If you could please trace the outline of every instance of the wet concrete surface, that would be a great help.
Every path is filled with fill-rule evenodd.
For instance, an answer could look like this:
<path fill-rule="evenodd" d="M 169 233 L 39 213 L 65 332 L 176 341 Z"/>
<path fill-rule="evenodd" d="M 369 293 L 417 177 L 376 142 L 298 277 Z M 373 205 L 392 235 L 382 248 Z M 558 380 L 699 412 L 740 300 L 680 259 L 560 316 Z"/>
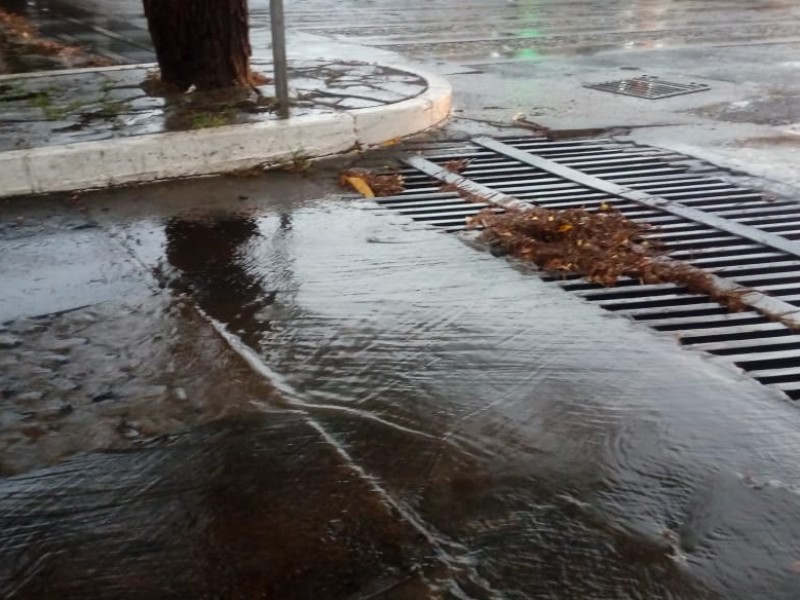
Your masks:
<path fill-rule="evenodd" d="M 0 587 L 9 598 L 111 597 L 452 598 L 794 598 L 800 577 L 800 506 L 796 452 L 800 439 L 800 414 L 794 405 L 727 367 L 566 294 L 508 263 L 465 246 L 459 239 L 420 228 L 398 216 L 372 212 L 365 202 L 331 196 L 332 172 L 309 178 L 287 174 L 166 184 L 66 200 L 3 203 L 3 281 L 3 404 L 0 502 Z M 50 274 L 78 266 L 83 285 Z M 83 253 L 87 235 L 94 236 L 92 258 Z"/>
<path fill-rule="evenodd" d="M 7 77 L 0 81 L 0 108 L 4 112 L 0 124 L 0 151 L 31 148 L 231 125 L 259 123 L 279 119 L 274 103 L 274 83 L 270 80 L 256 87 L 258 95 L 252 89 L 165 95 L 152 88 L 153 68 L 133 67 L 126 69 L 54 74 L 46 77 L 21 75 L 17 78 Z M 416 74 L 389 67 L 361 62 L 311 59 L 294 59 L 289 72 L 292 82 L 291 104 L 293 116 L 319 115 L 354 109 L 380 107 L 412 98 L 427 90 L 427 82 Z M 272 73 L 272 62 L 254 60 L 250 63 L 257 73 Z"/>

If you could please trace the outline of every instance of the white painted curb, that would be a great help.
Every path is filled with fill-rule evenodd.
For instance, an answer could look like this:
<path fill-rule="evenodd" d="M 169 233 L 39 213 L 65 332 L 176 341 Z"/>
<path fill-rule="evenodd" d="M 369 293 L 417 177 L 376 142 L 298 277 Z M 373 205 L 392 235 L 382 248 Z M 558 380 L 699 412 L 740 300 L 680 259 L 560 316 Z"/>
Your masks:
<path fill-rule="evenodd" d="M 438 124 L 449 115 L 452 95 L 451 85 L 442 78 L 405 65 L 388 66 L 420 76 L 427 81 L 428 87 L 421 95 L 396 103 L 379 107 L 296 117 L 253 124 L 225 126 L 191 131 L 154 134 L 100 141 L 0 152 L 0 197 L 64 191 L 72 191 L 185 177 L 212 175 L 263 165 L 274 165 L 291 159 L 297 153 L 316 158 L 343 152 L 357 145 L 371 146 L 416 133 Z"/>
<path fill-rule="evenodd" d="M 427 81 L 427 89 L 420 95 L 398 103 L 372 108 L 357 109 L 347 112 L 354 117 L 357 142 L 366 146 L 381 144 L 391 139 L 408 136 L 438 124 L 449 116 L 452 102 L 452 88 L 449 82 L 440 76 L 428 73 L 409 66 L 387 65 L 391 68 L 412 73 Z"/>

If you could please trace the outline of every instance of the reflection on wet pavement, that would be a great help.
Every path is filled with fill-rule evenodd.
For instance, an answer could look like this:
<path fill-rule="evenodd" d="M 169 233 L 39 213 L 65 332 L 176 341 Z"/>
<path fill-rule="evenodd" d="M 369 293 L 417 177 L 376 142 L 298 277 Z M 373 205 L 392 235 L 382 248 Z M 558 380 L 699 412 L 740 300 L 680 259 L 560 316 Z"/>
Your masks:
<path fill-rule="evenodd" d="M 0 387 L 3 409 L 0 419 L 0 477 L 20 473 L 61 461 L 80 451 L 128 448 L 148 438 L 173 432 L 187 424 L 204 423 L 232 414 L 254 411 L 250 403 L 270 398 L 274 392 L 267 382 L 252 380 L 250 373 L 186 302 L 139 297 L 126 302 L 109 302 L 49 316 L 18 319 L 6 325 L 0 335 Z"/>
<path fill-rule="evenodd" d="M 16 444 L 2 454 L 13 474 L 0 481 L 0 587 L 21 598 L 168 597 L 370 598 L 793 598 L 800 580 L 800 504 L 796 448 L 800 446 L 800 413 L 757 383 L 621 319 L 610 317 L 500 260 L 472 250 L 457 240 L 331 197 L 312 181 L 279 174 L 253 180 L 222 179 L 129 190 L 38 216 L 63 238 L 62 247 L 80 243 L 81 219 L 118 252 L 147 269 L 127 305 L 88 295 L 93 308 L 44 319 L 24 312 L 2 325 L 5 390 L 2 435 Z M 33 229 L 27 246 L 15 245 L 11 234 L 0 240 L 10 269 L 43 237 Z M 44 368 L 84 386 L 63 392 Z M 35 409 L 26 415 L 19 394 L 41 391 Z M 47 451 L 47 440 L 69 440 L 60 453 Z M 70 414 L 46 413 L 66 401 L 73 405 Z M 63 365 L 49 355 L 77 353 Z M 80 317 L 89 309 L 96 317 L 88 326 Z M 23 372 L 38 367 L 28 387 Z M 121 288 L 109 279 L 105 293 Z"/>
<path fill-rule="evenodd" d="M 164 229 L 166 240 L 165 259 L 180 273 L 173 283 L 178 291 L 189 294 L 210 316 L 224 323 L 233 332 L 245 332 L 248 326 L 256 321 L 258 312 L 269 308 L 274 300 L 274 295 L 262 290 L 257 279 L 253 278 L 237 258 L 246 256 L 246 243 L 258 233 L 255 220 L 249 217 L 228 215 L 213 219 L 199 219 L 173 218 L 166 222 Z M 252 344 L 257 342 L 257 338 L 250 337 L 243 340 Z"/>
<path fill-rule="evenodd" d="M 226 420 L 141 446 L 135 451 L 88 455 L 79 462 L 7 480 L 0 501 L 3 530 L 3 559 L 0 568 L 4 597 L 39 598 L 332 598 L 379 593 L 383 589 L 412 590 L 420 585 L 413 566 L 436 562 L 432 550 L 416 531 L 390 513 L 368 486 L 301 417 L 285 413 Z M 405 598 L 425 597 L 408 593 Z"/>

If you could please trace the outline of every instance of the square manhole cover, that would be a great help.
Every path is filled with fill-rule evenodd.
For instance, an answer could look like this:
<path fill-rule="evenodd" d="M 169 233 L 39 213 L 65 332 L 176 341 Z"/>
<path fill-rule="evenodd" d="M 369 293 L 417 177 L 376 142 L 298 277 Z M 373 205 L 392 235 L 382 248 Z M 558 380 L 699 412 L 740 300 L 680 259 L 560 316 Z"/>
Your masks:
<path fill-rule="evenodd" d="M 643 75 L 635 78 L 591 84 L 585 84 L 584 87 L 614 93 L 649 99 L 658 99 L 709 90 L 709 85 L 694 83 L 679 83 L 666 81 L 654 76 Z"/>

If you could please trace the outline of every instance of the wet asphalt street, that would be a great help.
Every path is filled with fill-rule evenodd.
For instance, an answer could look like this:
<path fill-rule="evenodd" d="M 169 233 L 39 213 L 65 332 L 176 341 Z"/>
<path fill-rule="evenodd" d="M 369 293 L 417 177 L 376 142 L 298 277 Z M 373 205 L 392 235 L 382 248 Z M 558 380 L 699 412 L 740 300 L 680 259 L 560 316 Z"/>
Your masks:
<path fill-rule="evenodd" d="M 458 2 L 454 0 L 411 1 L 400 4 L 387 0 L 341 0 L 334 5 L 318 0 L 286 0 L 287 27 L 294 32 L 304 32 L 397 51 L 403 55 L 424 58 L 492 61 L 498 58 L 532 60 L 539 54 L 569 54 L 620 49 L 654 49 L 672 46 L 787 42 L 800 40 L 800 7 L 792 0 L 507 0 Z M 53 15 L 70 17 L 121 33 L 146 46 L 148 37 L 132 34 L 133 28 L 146 29 L 141 3 L 136 0 L 4 0 L 3 6 L 42 21 Z M 257 38 L 268 23 L 268 1 L 254 0 L 250 4 L 252 22 Z"/>
<path fill-rule="evenodd" d="M 0 596 L 14 598 L 291 598 L 794 599 L 800 588 L 800 411 L 785 398 L 700 353 L 680 350 L 674 340 L 614 317 L 501 260 L 393 215 L 378 214 L 334 189 L 336 166 L 311 175 L 275 173 L 255 178 L 231 177 L 48 199 L 14 199 L 0 204 Z M 531 50 L 554 53 L 538 67 L 555 81 L 577 47 L 583 48 L 575 73 L 635 62 L 649 65 L 721 53 L 713 44 L 735 37 L 783 44 L 757 50 L 777 57 L 794 43 L 800 10 L 794 2 L 515 2 L 394 4 L 350 0 L 332 10 L 317 3 L 287 2 L 293 28 L 392 49 L 452 73 L 465 117 L 491 121 L 532 105 Z M 109 5 L 135 27 L 138 8 L 131 3 L 94 3 L 93 11 Z M 757 54 L 746 47 L 731 50 L 750 75 L 758 71 Z M 563 103 L 555 118 L 585 118 L 582 107 Z M 602 54 L 603 47 L 641 45 L 643 54 Z M 788 106 L 781 120 L 774 115 L 769 127 L 791 125 L 795 108 Z M 707 75 L 733 69 L 730 62 L 708 60 Z M 673 54 L 647 53 L 648 44 L 662 44 Z M 263 23 L 263 10 L 254 4 L 254 23 Z M 695 114 L 675 127 L 692 128 Z"/>

